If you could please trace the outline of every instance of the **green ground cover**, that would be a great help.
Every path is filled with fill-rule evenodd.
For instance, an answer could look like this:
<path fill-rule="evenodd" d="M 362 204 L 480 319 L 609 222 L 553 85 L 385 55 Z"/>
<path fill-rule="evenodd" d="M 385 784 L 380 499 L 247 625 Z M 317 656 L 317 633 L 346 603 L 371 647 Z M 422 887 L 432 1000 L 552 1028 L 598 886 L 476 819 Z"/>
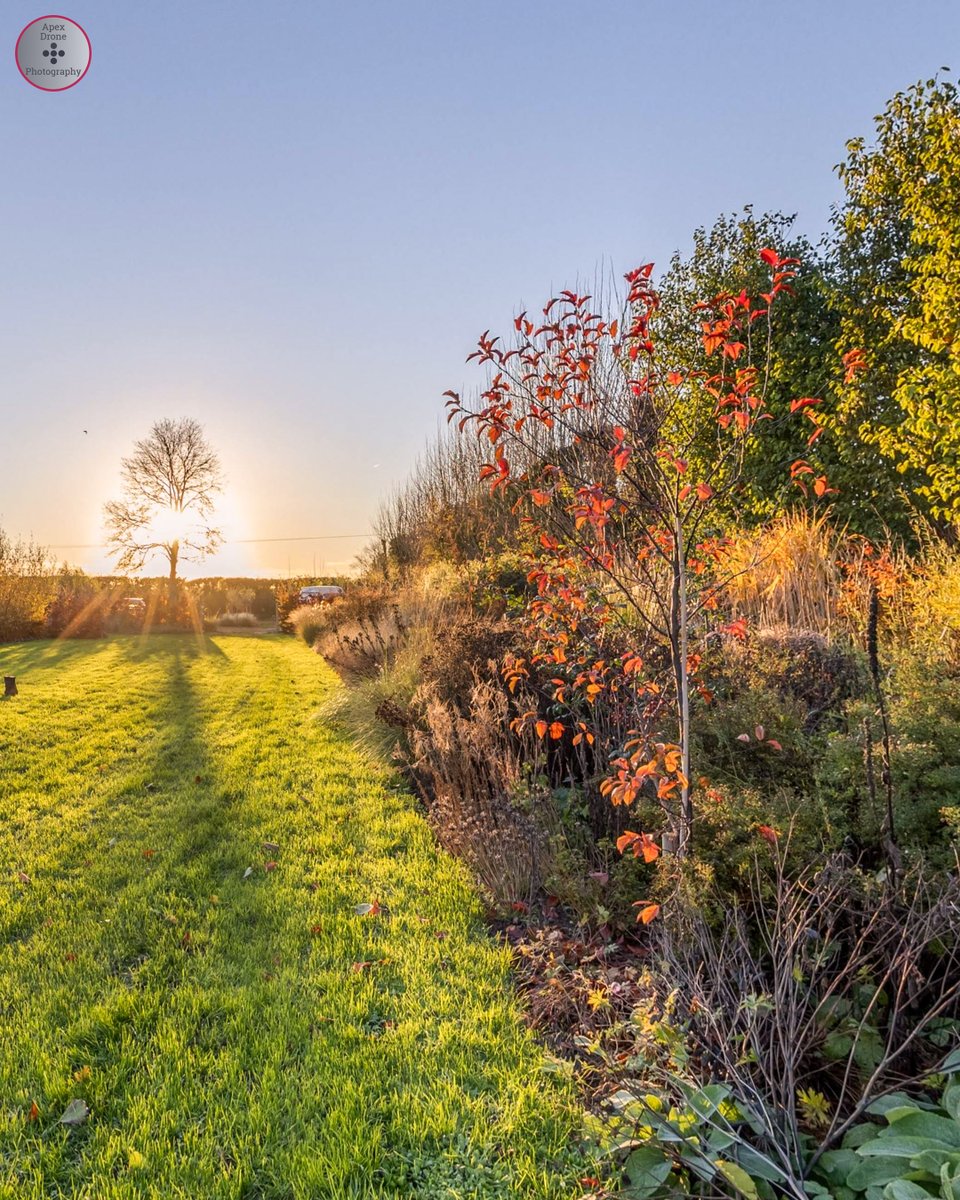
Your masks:
<path fill-rule="evenodd" d="M 0 1197 L 29 1200 L 52 1197 L 274 1200 L 352 1197 L 560 1197 L 577 1193 L 573 1097 L 542 1070 L 538 1051 L 519 1021 L 504 954 L 486 939 L 478 906 L 458 864 L 438 852 L 408 796 L 313 714 L 334 677 L 304 646 L 279 637 L 164 636 L 3 647 L 0 668 L 18 678 L 21 695 L 0 705 Z M 90 1109 L 80 1125 L 58 1123 L 75 1099 Z M 356 907 L 376 900 L 382 912 L 361 916 Z"/>

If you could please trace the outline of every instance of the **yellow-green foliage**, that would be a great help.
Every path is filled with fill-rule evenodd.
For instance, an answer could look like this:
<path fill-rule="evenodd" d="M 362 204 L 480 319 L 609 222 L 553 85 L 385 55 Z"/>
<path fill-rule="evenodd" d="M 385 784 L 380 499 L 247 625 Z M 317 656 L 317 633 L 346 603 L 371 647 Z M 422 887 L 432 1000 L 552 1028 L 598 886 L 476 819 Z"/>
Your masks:
<path fill-rule="evenodd" d="M 489 942 L 462 868 L 435 848 L 427 826 L 387 773 L 373 771 L 344 739 L 312 715 L 334 685 L 332 673 L 297 642 L 279 636 L 209 639 L 172 635 L 91 643 L 39 643 L 0 650 L 3 672 L 17 677 L 21 695 L 0 707 L 3 747 L 0 787 L 0 1198 L 42 1200 L 48 1197 L 301 1200 L 373 1197 L 567 1197 L 585 1168 L 573 1158 L 573 1113 L 567 1084 L 542 1075 L 540 1054 L 521 1024 L 507 981 L 507 956 Z M 89 1106 L 89 1118 L 73 1129 L 57 1122 L 74 1099 Z M 354 908 L 378 899 L 380 915 L 359 915 Z"/>
<path fill-rule="evenodd" d="M 798 511 L 784 516 L 769 526 L 736 537 L 724 570 L 731 578 L 726 590 L 735 614 L 746 618 L 751 626 L 813 631 L 829 636 L 835 629 L 841 598 L 841 574 L 838 562 L 840 539 L 826 516 L 816 517 Z"/>

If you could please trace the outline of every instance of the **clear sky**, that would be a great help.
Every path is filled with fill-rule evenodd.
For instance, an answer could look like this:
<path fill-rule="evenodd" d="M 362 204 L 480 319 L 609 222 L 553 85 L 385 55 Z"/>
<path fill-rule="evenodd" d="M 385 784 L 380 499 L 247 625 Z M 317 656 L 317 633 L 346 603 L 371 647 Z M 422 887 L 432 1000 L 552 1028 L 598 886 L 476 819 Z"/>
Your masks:
<path fill-rule="evenodd" d="M 118 491 L 119 459 L 158 417 L 189 415 L 203 422 L 230 479 L 223 520 L 231 540 L 365 533 L 381 496 L 403 477 L 442 415 L 442 391 L 475 381 L 463 362 L 480 330 L 505 328 L 516 311 L 610 264 L 617 272 L 688 246 L 692 229 L 744 204 L 798 213 L 801 230 L 819 235 L 840 192 L 832 168 L 892 93 L 957 61 L 960 3 L 875 0 L 634 3 L 501 0 L 292 4 L 246 0 L 64 0 L 63 14 L 83 24 L 94 48 L 90 73 L 68 92 L 45 94 L 23 82 L 12 57 L 19 29 L 47 11 L 37 3 L 5 0 L 0 21 L 3 287 L 0 303 L 0 528 L 36 538 L 89 570 L 107 567 L 102 550 L 69 548 L 103 541 L 101 504 Z M 198 573 L 339 572 L 364 543 L 358 538 L 229 545 Z"/>

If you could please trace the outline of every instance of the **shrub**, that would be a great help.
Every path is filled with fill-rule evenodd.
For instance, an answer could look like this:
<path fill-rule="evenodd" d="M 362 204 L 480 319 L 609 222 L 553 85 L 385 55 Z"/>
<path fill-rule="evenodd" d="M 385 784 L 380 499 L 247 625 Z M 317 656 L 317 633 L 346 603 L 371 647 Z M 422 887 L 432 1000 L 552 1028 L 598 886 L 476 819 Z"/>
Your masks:
<path fill-rule="evenodd" d="M 253 612 L 247 611 L 230 611 L 221 615 L 216 623 L 221 627 L 230 628 L 253 628 L 258 626 L 258 621 L 256 616 Z"/>
<path fill-rule="evenodd" d="M 902 1093 L 895 1093 L 870 1106 L 867 1111 L 870 1115 L 882 1118 L 885 1124 L 874 1122 L 851 1126 L 840 1149 L 824 1152 L 816 1165 L 816 1178 L 836 1195 L 842 1188 L 856 1195 L 874 1196 L 882 1189 L 882 1200 L 923 1200 L 927 1197 L 950 1200 L 960 1194 L 960 1083 L 951 1075 L 938 1104 Z M 954 1053 L 946 1064 L 952 1073 L 960 1071 L 960 1054 Z"/>
<path fill-rule="evenodd" d="M 255 597 L 255 591 L 251 588 L 229 588 L 226 593 L 226 614 L 248 614 L 253 615 L 251 611 Z"/>
<path fill-rule="evenodd" d="M 502 690 L 491 684 L 477 681 L 468 695 L 466 714 L 442 700 L 433 687 L 424 684 L 412 701 L 418 721 L 411 734 L 412 752 L 407 765 L 425 805 L 439 841 L 450 851 L 464 860 L 488 896 L 501 905 L 529 904 L 542 884 L 549 865 L 548 844 L 541 814 L 531 807 L 529 794 L 522 808 L 514 796 L 528 791 L 528 780 L 538 778 L 536 739 L 528 735 L 520 745 L 510 731 L 508 702 Z M 547 807 L 549 794 L 542 784 L 539 796 L 534 792 L 533 800 Z"/>
<path fill-rule="evenodd" d="M 323 627 L 323 616 L 321 606 L 313 605 L 303 605 L 291 611 L 287 619 L 295 635 L 299 637 L 310 647 L 314 645 Z"/>
<path fill-rule="evenodd" d="M 10 641 L 42 636 L 45 609 L 55 591 L 50 577 L 51 565 L 45 550 L 32 542 L 14 541 L 0 529 L 0 641 Z"/>
<path fill-rule="evenodd" d="M 111 592 L 81 572 L 63 568 L 56 579 L 56 593 L 45 610 L 44 624 L 46 635 L 53 637 L 65 637 L 92 638 L 104 636 L 112 607 Z"/>
<path fill-rule="evenodd" d="M 293 631 L 289 621 L 290 614 L 300 606 L 299 593 L 301 589 L 299 584 L 287 582 L 277 585 L 275 597 L 277 619 L 279 630 L 292 635 Z"/>

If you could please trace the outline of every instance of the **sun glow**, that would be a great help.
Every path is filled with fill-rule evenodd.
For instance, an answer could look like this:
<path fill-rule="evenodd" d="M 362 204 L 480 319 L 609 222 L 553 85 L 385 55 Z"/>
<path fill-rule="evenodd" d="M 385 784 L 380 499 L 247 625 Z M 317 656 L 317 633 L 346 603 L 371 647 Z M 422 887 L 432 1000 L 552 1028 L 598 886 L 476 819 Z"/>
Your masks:
<path fill-rule="evenodd" d="M 179 511 L 171 508 L 157 508 L 151 517 L 149 524 L 151 535 L 160 544 L 170 544 L 177 542 L 185 542 L 196 536 L 202 524 L 196 513 Z"/>

